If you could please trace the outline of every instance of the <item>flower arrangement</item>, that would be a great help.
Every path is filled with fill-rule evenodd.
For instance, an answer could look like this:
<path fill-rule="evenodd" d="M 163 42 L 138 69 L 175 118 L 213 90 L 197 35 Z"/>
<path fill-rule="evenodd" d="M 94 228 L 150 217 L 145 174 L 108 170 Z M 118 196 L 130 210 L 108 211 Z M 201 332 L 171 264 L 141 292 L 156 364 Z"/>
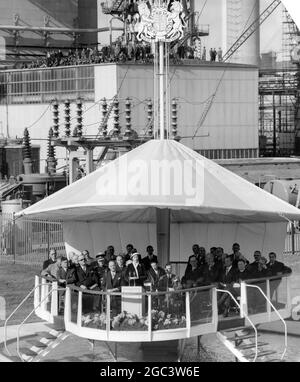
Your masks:
<path fill-rule="evenodd" d="M 104 313 L 101 314 L 97 313 L 92 313 L 85 316 L 83 314 L 82 319 L 82 326 L 87 327 L 100 329 L 105 330 L 106 328 L 106 314 Z"/>
<path fill-rule="evenodd" d="M 186 318 L 184 315 L 172 314 L 167 313 L 163 311 L 154 310 L 153 309 L 151 313 L 152 317 L 152 330 L 163 330 L 172 329 L 185 328 L 186 326 Z"/>
<path fill-rule="evenodd" d="M 137 315 L 128 313 L 124 311 L 112 319 L 112 327 L 114 330 L 123 331 L 147 331 L 148 329 L 148 322 L 147 318 L 141 317 L 143 318 L 139 318 Z"/>
<path fill-rule="evenodd" d="M 129 313 L 125 311 L 111 319 L 111 329 L 118 331 L 148 331 L 148 317 L 138 317 L 137 315 Z M 184 315 L 174 314 L 170 314 L 163 311 L 152 310 L 151 314 L 152 318 L 152 331 L 185 328 L 186 326 L 186 318 Z M 82 326 L 92 328 L 104 330 L 106 329 L 106 322 L 107 318 L 105 313 L 100 314 L 98 313 L 93 313 L 82 316 Z"/>

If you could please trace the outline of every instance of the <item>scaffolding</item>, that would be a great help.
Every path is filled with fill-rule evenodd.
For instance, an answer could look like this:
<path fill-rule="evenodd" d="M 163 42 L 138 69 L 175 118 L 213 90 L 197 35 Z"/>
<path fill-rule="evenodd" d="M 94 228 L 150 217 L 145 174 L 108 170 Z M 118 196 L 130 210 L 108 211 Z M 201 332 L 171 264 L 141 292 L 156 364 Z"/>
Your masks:
<path fill-rule="evenodd" d="M 263 60 L 260 71 L 259 91 L 260 99 L 260 156 L 289 156 L 298 154 L 296 139 L 296 125 L 297 105 L 299 105 L 298 86 L 298 78 L 299 66 L 292 61 L 291 57 L 291 53 L 297 43 L 297 38 L 299 31 L 295 23 L 284 6 L 282 6 L 282 54 L 280 60 L 276 61 L 276 55 L 269 53 L 268 62 Z"/>

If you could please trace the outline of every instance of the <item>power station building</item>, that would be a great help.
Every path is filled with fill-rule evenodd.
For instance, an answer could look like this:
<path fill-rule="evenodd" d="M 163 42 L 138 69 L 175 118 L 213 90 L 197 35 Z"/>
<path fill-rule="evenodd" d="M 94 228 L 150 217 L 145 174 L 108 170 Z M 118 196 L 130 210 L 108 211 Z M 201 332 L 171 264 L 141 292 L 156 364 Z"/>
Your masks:
<path fill-rule="evenodd" d="M 53 126 L 53 115 L 51 103 L 57 99 L 59 103 L 59 121 L 60 135 L 64 134 L 65 125 L 64 100 L 70 100 L 70 112 L 72 130 L 76 124 L 76 100 L 79 96 L 83 101 L 83 135 L 97 135 L 102 118 L 101 109 L 101 100 L 105 97 L 109 103 L 117 93 L 120 104 L 119 122 L 121 129 L 125 127 L 125 103 L 127 98 L 131 98 L 132 108 L 131 122 L 133 129 L 139 133 L 145 130 L 147 123 L 146 101 L 153 98 L 153 65 L 128 63 L 124 64 L 112 64 L 88 65 L 69 67 L 4 71 L 0 72 L 0 125 L 5 136 L 12 137 L 22 137 L 24 128 L 28 126 L 32 142 L 41 146 L 41 161 L 46 159 L 48 130 Z M 211 159 L 252 158 L 258 156 L 258 67 L 246 65 L 203 62 L 195 63 L 191 62 L 170 67 L 171 99 L 176 99 L 178 106 L 178 133 L 182 138 L 181 142 Z M 66 157 L 65 149 L 57 148 L 57 157 L 63 161 Z M 111 115 L 108 124 L 113 129 L 113 116 Z M 207 118 L 200 121 L 205 113 Z M 214 99 L 210 105 L 213 95 Z"/>

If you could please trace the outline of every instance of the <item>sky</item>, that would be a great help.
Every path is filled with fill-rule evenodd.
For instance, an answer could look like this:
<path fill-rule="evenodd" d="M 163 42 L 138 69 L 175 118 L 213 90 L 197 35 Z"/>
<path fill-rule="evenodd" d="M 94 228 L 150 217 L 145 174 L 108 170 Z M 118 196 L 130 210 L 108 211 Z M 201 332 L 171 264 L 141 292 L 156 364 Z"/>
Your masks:
<path fill-rule="evenodd" d="M 210 24 L 210 36 L 205 39 L 205 44 L 210 47 L 214 47 L 218 48 L 222 43 L 222 27 L 223 23 L 222 16 L 222 5 L 225 0 L 208 0 L 207 3 L 205 0 L 195 0 L 196 11 L 201 11 L 205 3 L 206 2 L 200 20 L 200 24 Z M 282 51 L 282 29 L 281 25 L 282 19 L 282 8 L 280 5 L 269 18 L 261 25 L 261 53 L 270 52 L 268 51 L 274 50 L 278 52 Z M 260 0 L 260 14 L 272 1 L 270 0 Z"/>

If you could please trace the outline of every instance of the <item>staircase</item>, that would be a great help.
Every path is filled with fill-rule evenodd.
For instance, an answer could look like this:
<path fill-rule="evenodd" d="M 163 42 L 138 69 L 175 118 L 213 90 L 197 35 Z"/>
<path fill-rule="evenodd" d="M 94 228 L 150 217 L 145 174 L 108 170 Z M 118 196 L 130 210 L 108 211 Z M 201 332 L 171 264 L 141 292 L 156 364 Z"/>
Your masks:
<path fill-rule="evenodd" d="M 64 321 L 63 317 L 57 316 L 54 320 L 54 324 L 46 324 L 45 327 L 48 328 L 44 331 L 37 331 L 35 334 L 20 338 L 19 341 L 17 339 L 10 341 L 7 345 L 9 350 L 10 356 L 5 351 L 4 354 L 6 359 L 7 357 L 7 361 L 18 362 L 38 362 L 43 361 L 44 357 L 48 355 L 48 354 L 65 340 L 70 334 L 65 331 Z M 18 347 L 18 342 L 19 344 L 19 350 Z"/>
<path fill-rule="evenodd" d="M 217 332 L 217 337 L 227 348 L 235 357 L 237 362 L 284 362 L 276 352 L 272 350 L 267 342 L 257 341 L 257 346 L 255 339 L 255 334 L 252 328 L 248 326 L 243 326 L 231 329 L 227 329 Z M 256 345 L 257 347 L 257 357 L 256 354 Z M 257 337 L 260 337 L 259 333 Z"/>
<path fill-rule="evenodd" d="M 108 2 L 108 1 L 101 3 L 102 11 L 105 14 L 112 14 L 110 15 L 116 14 L 120 15 L 123 11 L 123 7 L 121 7 L 121 6 L 124 1 L 125 0 L 113 0 L 115 1 Z"/>
<path fill-rule="evenodd" d="M 218 321 L 217 337 L 235 357 L 237 362 L 284 362 L 284 358 L 287 348 L 287 327 L 284 320 L 270 300 L 261 289 L 261 288 L 255 285 L 245 284 L 246 287 L 257 289 L 264 297 L 266 301 L 273 309 L 279 319 L 283 323 L 285 330 L 284 352 L 280 355 L 275 351 L 270 348 L 270 343 L 259 341 L 260 334 L 258 334 L 257 328 L 244 310 L 241 305 L 229 291 L 219 289 L 216 291 L 220 292 L 227 293 L 231 298 L 235 305 L 245 318 L 239 317 L 229 317 Z"/>
<path fill-rule="evenodd" d="M 24 362 L 38 362 L 42 361 L 45 356 L 49 354 L 51 350 L 52 350 L 62 343 L 69 335 L 65 330 L 63 321 L 63 317 L 55 317 L 54 324 L 48 324 L 47 327 L 49 327 L 49 331 L 43 332 L 38 332 L 36 335 L 37 339 L 28 340 L 27 345 L 19 349 L 19 354 Z"/>

